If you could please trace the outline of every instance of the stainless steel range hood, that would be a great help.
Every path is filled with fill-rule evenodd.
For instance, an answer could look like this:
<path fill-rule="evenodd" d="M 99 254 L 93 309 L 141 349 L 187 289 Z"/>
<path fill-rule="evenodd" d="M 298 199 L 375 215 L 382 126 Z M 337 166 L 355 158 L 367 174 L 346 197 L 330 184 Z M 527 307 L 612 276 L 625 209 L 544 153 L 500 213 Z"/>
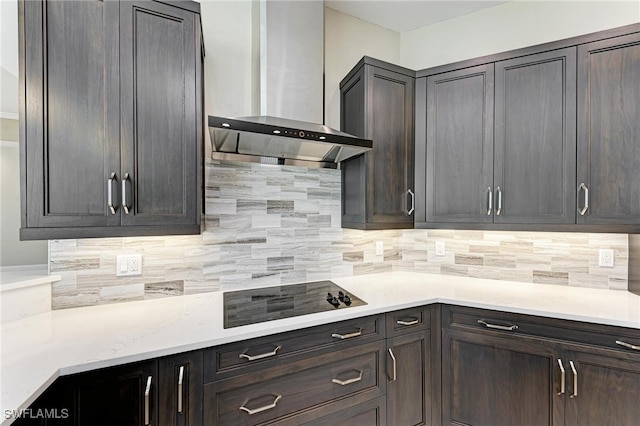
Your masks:
<path fill-rule="evenodd" d="M 310 167 L 329 167 L 336 168 L 339 162 L 372 149 L 372 141 L 356 137 L 330 128 L 319 123 L 323 122 L 324 104 L 324 1 L 294 1 L 259 0 L 252 3 L 253 77 L 253 111 L 259 113 L 252 117 L 230 118 L 208 116 L 213 159 L 296 165 Z"/>
<path fill-rule="evenodd" d="M 372 148 L 372 141 L 360 138 L 317 124 L 266 116 L 232 119 L 210 116 L 208 122 L 212 146 L 212 157 L 219 160 L 248 161 L 273 164 L 336 168 L 338 163 L 346 159 L 364 153 Z"/>

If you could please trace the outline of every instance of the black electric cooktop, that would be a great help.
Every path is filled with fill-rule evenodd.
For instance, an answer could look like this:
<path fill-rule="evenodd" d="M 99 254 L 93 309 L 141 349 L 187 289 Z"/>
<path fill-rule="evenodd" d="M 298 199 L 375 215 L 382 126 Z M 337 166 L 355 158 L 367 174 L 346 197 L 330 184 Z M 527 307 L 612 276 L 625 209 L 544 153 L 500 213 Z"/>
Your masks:
<path fill-rule="evenodd" d="M 367 305 L 364 301 L 346 291 L 331 281 L 318 281 L 306 283 L 224 292 L 224 328 L 228 328 L 279 319 L 308 314 L 347 308 L 354 306 Z"/>

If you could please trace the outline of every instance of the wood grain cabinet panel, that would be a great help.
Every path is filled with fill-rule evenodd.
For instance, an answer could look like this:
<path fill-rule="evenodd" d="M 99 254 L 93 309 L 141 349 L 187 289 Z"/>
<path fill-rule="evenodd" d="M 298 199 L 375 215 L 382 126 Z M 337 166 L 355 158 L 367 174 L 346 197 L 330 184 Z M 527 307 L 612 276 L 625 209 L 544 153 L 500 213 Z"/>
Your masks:
<path fill-rule="evenodd" d="M 578 194 L 578 223 L 603 225 L 616 224 L 640 225 L 640 142 L 640 66 L 640 32 L 629 35 L 594 42 L 578 46 L 578 176 L 576 190 Z"/>
<path fill-rule="evenodd" d="M 359 157 L 341 163 L 342 175 L 342 226 L 346 228 L 371 229 L 413 228 L 413 194 L 414 122 L 414 71 L 370 58 L 365 56 L 341 82 L 341 128 L 344 132 L 373 140 L 373 149 Z"/>
<path fill-rule="evenodd" d="M 202 177 L 202 61 L 200 52 L 201 32 L 197 3 L 183 2 L 172 4 L 148 1 L 43 1 L 19 1 L 21 83 L 20 111 L 22 239 L 42 239 L 199 233 Z"/>

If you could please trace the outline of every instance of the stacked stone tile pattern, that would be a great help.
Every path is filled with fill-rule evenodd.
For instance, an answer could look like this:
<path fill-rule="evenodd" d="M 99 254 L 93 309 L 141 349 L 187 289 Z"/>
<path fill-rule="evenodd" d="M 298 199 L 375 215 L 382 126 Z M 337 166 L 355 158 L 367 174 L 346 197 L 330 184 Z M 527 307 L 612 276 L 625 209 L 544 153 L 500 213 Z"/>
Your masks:
<path fill-rule="evenodd" d="M 206 163 L 206 207 L 202 235 L 187 236 L 54 240 L 50 241 L 50 272 L 62 275 L 62 280 L 53 284 L 52 307 L 57 309 L 215 291 L 221 291 L 327 279 L 385 271 L 411 271 L 486 278 L 524 282 L 627 290 L 628 270 L 628 236 L 623 234 L 547 233 L 443 230 L 405 230 L 365 231 L 341 229 L 341 172 L 337 170 L 218 161 L 209 159 Z M 143 255 L 142 276 L 116 277 L 116 255 L 139 253 Z M 614 248 L 616 255 L 614 268 L 601 268 L 597 266 L 599 248 Z M 435 256 L 435 241 L 444 241 L 446 249 L 444 256 Z M 376 255 L 375 241 L 384 241 L 384 255 Z"/>

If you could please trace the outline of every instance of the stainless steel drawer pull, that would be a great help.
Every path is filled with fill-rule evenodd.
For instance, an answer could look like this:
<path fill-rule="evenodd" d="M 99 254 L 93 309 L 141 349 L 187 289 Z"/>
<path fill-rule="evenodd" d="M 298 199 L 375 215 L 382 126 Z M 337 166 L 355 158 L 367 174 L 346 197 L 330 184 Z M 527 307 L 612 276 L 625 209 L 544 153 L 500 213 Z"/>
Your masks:
<path fill-rule="evenodd" d="M 147 382 L 144 395 L 144 422 L 145 426 L 150 424 L 150 395 L 152 380 L 152 376 L 148 376 Z"/>
<path fill-rule="evenodd" d="M 620 340 L 616 340 L 616 344 L 620 345 L 627 348 L 635 350 L 640 350 L 640 346 L 631 344 Z"/>
<path fill-rule="evenodd" d="M 415 210 L 415 196 L 414 192 L 410 189 L 408 189 L 407 192 L 408 196 L 409 194 L 411 198 L 411 208 L 407 211 L 407 215 L 410 216 Z"/>
<path fill-rule="evenodd" d="M 250 415 L 256 414 L 265 411 L 275 408 L 277 404 L 280 400 L 282 397 L 282 395 L 271 395 L 275 397 L 274 401 L 270 404 L 265 406 L 254 409 L 250 409 L 244 406 L 244 405 L 238 408 L 243 411 L 244 411 Z"/>
<path fill-rule="evenodd" d="M 496 329 L 508 331 L 513 331 L 519 328 L 517 325 L 509 325 L 507 326 L 488 323 L 481 319 L 477 321 L 477 322 L 486 326 L 487 328 Z"/>
<path fill-rule="evenodd" d="M 248 349 L 244 352 L 239 355 L 240 358 L 243 358 L 249 360 L 247 361 L 252 361 L 261 359 L 274 356 L 278 354 L 277 353 L 282 347 L 283 346 L 279 345 L 275 347 L 273 351 L 264 353 L 262 354 L 252 356 L 247 354 Z"/>
<path fill-rule="evenodd" d="M 565 393 L 566 385 L 566 373 L 561 359 L 557 359 L 561 373 L 561 379 L 560 392 L 556 395 L 561 395 Z"/>
<path fill-rule="evenodd" d="M 496 188 L 497 196 L 497 206 L 496 215 L 499 216 L 501 215 L 502 209 L 502 192 L 499 186 Z"/>
<path fill-rule="evenodd" d="M 116 215 L 116 206 L 113 205 L 112 188 L 113 181 L 116 179 L 116 173 L 112 172 L 108 180 L 107 189 L 107 201 L 108 207 L 112 215 Z"/>
<path fill-rule="evenodd" d="M 332 336 L 334 338 L 342 339 L 346 339 L 361 336 L 362 334 L 362 328 L 359 328 L 357 332 L 346 334 L 333 333 Z"/>
<path fill-rule="evenodd" d="M 130 214 L 130 208 L 127 203 L 126 190 L 126 183 L 128 179 L 129 181 L 129 173 L 125 173 L 122 179 L 121 185 L 122 187 L 122 207 L 126 215 Z"/>
<path fill-rule="evenodd" d="M 359 370 L 359 374 L 357 377 L 345 380 L 341 380 L 336 378 L 332 379 L 332 383 L 335 383 L 340 385 L 343 386 L 347 385 L 361 381 L 363 376 L 363 372 Z"/>
<path fill-rule="evenodd" d="M 413 319 L 408 321 L 402 320 L 396 320 L 397 324 L 405 326 L 410 326 L 415 325 L 419 323 L 419 319 Z"/>
<path fill-rule="evenodd" d="M 573 398 L 578 396 L 578 374 L 573 362 L 574 361 L 569 361 L 570 366 L 573 374 L 573 392 L 570 396 L 570 398 Z"/>
<path fill-rule="evenodd" d="M 584 191 L 584 204 L 582 209 L 579 209 L 579 214 L 583 216 L 585 215 L 588 210 L 589 206 L 589 190 L 587 186 L 583 183 L 581 183 L 578 189 L 578 193 L 580 190 Z"/>
<path fill-rule="evenodd" d="M 184 366 L 180 366 L 179 373 L 178 382 L 177 405 L 177 409 L 178 413 L 182 413 L 183 411 L 183 384 L 184 370 Z"/>
<path fill-rule="evenodd" d="M 397 376 L 397 361 L 395 356 L 391 348 L 389 348 L 388 351 L 391 357 L 393 366 L 392 371 L 392 377 L 390 380 L 390 382 L 392 382 L 396 380 Z"/>
<path fill-rule="evenodd" d="M 488 187 L 488 209 L 487 214 L 489 217 L 492 213 L 493 205 L 493 193 L 491 187 Z"/>

